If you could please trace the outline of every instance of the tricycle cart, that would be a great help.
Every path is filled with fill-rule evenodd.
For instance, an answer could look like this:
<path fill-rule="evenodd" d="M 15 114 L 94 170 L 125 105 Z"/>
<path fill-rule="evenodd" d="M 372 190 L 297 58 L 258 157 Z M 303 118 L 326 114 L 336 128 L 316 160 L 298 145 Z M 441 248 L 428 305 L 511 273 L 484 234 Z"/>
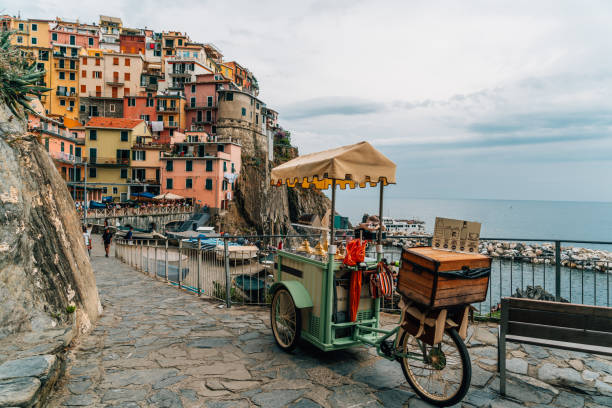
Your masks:
<path fill-rule="evenodd" d="M 469 388 L 471 377 L 470 359 L 464 342 L 469 305 L 455 305 L 449 302 L 442 308 L 419 304 L 404 296 L 399 324 L 389 330 L 379 328 L 380 298 L 372 298 L 369 293 L 367 279 L 363 279 L 363 285 L 359 299 L 352 299 L 352 313 L 344 312 L 350 300 L 346 276 L 357 270 L 367 276 L 385 266 L 382 257 L 382 223 L 384 186 L 395 183 L 395 164 L 368 143 L 363 142 L 356 144 L 298 157 L 272 169 L 271 184 L 277 186 L 312 188 L 323 190 L 331 187 L 331 202 L 330 243 L 326 254 L 299 253 L 286 249 L 278 251 L 275 264 L 275 282 L 271 288 L 271 324 L 274 337 L 279 347 L 286 351 L 293 350 L 301 337 L 325 352 L 363 345 L 375 346 L 379 356 L 400 362 L 406 378 L 420 397 L 438 406 L 450 406 L 461 400 Z M 337 185 L 342 189 L 380 185 L 380 189 L 379 215 L 380 223 L 376 248 L 377 257 L 353 267 L 347 267 L 337 255 L 337 246 L 334 240 L 334 215 Z M 403 264 L 399 275 L 409 276 Z"/>

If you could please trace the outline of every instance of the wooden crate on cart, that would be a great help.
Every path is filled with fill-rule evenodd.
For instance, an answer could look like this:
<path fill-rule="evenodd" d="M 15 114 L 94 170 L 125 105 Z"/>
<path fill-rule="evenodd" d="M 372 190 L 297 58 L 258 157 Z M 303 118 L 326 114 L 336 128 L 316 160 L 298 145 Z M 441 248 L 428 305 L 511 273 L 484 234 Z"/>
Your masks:
<path fill-rule="evenodd" d="M 490 274 L 491 258 L 477 254 L 468 254 L 437 250 L 427 247 L 419 248 L 405 249 L 402 253 L 402 262 L 398 279 L 398 290 L 403 298 L 402 328 L 414 336 L 419 338 L 428 344 L 436 344 L 441 341 L 444 330 L 453 326 L 462 338 L 466 337 L 470 304 L 486 300 Z"/>
<path fill-rule="evenodd" d="M 443 308 L 480 302 L 486 300 L 491 266 L 491 258 L 484 255 L 459 253 L 432 249 L 431 247 L 403 249 L 402 253 L 402 260 L 398 280 L 398 291 L 407 298 L 415 302 L 433 309 Z"/>

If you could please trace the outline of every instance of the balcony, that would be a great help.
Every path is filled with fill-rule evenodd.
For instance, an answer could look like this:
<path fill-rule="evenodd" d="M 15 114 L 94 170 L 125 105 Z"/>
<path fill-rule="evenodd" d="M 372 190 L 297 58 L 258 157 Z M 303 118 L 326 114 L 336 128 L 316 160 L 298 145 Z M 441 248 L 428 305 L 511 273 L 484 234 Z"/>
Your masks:
<path fill-rule="evenodd" d="M 77 93 L 76 92 L 60 91 L 56 91 L 56 96 L 60 97 L 71 98 L 75 98 L 77 97 Z"/>
<path fill-rule="evenodd" d="M 214 110 L 218 109 L 218 105 L 216 104 L 212 104 L 214 105 L 201 105 L 189 106 L 185 106 L 185 110 Z"/>
<path fill-rule="evenodd" d="M 176 106 L 169 106 L 171 107 L 163 106 L 157 106 L 156 109 L 157 112 L 161 112 L 178 113 L 179 111 L 178 107 Z"/>
<path fill-rule="evenodd" d="M 57 70 L 72 71 L 76 71 L 79 69 L 75 66 L 76 67 L 64 66 L 66 65 L 62 66 L 58 63 L 55 63 L 54 66 Z"/>
<path fill-rule="evenodd" d="M 193 71 L 191 70 L 185 70 L 183 71 L 174 71 L 169 73 L 170 76 L 177 77 L 190 77 L 193 75 Z"/>
<path fill-rule="evenodd" d="M 153 84 L 154 83 L 149 83 L 145 85 L 144 84 L 145 90 L 150 91 L 157 91 L 158 87 L 158 85 L 157 83 Z"/>
<path fill-rule="evenodd" d="M 199 125 L 204 125 L 213 124 L 214 122 L 214 120 L 213 119 L 207 120 L 209 119 L 203 119 L 199 121 L 197 119 L 193 119 L 195 120 L 192 120 L 192 125 L 198 126 Z"/>
<path fill-rule="evenodd" d="M 178 122 L 174 121 L 168 121 L 164 126 L 168 128 L 178 128 L 179 125 Z"/>
<path fill-rule="evenodd" d="M 79 59 L 79 56 L 77 55 L 69 55 L 65 53 L 54 51 L 53 54 L 54 57 L 58 58 L 75 59 L 75 60 Z"/>
<path fill-rule="evenodd" d="M 82 160 L 92 166 L 94 165 L 99 167 L 106 166 L 129 166 L 130 162 L 130 159 L 125 157 L 121 158 L 97 157 L 89 157 Z"/>
<path fill-rule="evenodd" d="M 80 165 L 82 164 L 82 158 L 74 155 L 63 152 L 56 152 L 50 154 L 54 160 L 59 161 L 64 163 Z"/>
<path fill-rule="evenodd" d="M 120 87 L 124 86 L 124 82 L 122 81 L 118 78 L 113 78 L 112 80 L 106 81 L 106 84 L 110 86 L 113 86 Z"/>

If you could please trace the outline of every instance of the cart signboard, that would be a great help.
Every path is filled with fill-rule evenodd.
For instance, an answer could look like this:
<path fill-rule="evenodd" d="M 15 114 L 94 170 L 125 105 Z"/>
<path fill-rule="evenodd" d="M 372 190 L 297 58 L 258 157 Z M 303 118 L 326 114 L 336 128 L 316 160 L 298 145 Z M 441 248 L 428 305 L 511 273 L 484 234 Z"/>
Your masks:
<path fill-rule="evenodd" d="M 434 232 L 432 241 L 432 245 L 434 249 L 465 253 L 478 253 L 481 223 L 477 222 L 468 221 L 445 218 L 437 217 L 435 221 Z"/>

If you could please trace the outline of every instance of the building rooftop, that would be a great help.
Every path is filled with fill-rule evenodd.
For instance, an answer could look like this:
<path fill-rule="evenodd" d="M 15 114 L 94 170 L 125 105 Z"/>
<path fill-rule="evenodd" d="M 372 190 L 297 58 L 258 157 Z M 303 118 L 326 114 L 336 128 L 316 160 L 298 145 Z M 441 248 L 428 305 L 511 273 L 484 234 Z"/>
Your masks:
<path fill-rule="evenodd" d="M 110 118 L 106 117 L 92 117 L 85 125 L 85 127 L 90 128 L 98 128 L 121 129 L 132 129 L 139 124 L 143 122 L 143 120 L 139 119 Z"/>

